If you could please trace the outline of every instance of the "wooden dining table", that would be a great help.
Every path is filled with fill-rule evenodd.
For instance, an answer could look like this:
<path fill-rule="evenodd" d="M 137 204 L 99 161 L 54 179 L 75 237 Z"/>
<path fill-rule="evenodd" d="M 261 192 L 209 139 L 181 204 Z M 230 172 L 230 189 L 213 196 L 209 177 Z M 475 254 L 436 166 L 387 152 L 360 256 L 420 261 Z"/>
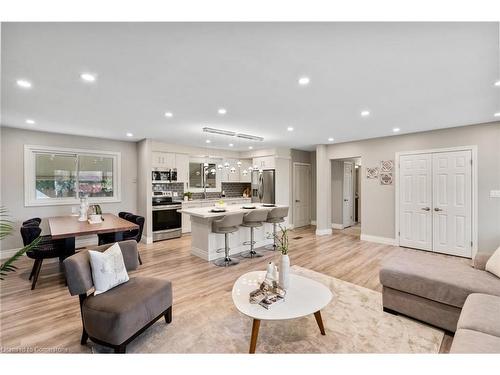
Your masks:
<path fill-rule="evenodd" d="M 65 246 L 67 250 L 75 249 L 75 237 L 90 235 L 95 234 L 114 233 L 114 237 L 115 242 L 123 240 L 123 232 L 131 230 L 139 229 L 138 225 L 121 218 L 113 214 L 106 213 L 102 215 L 103 220 L 101 223 L 91 224 L 87 221 L 78 221 L 78 216 L 63 216 L 49 217 L 48 220 L 50 232 L 52 239 L 64 239 L 66 243 Z"/>

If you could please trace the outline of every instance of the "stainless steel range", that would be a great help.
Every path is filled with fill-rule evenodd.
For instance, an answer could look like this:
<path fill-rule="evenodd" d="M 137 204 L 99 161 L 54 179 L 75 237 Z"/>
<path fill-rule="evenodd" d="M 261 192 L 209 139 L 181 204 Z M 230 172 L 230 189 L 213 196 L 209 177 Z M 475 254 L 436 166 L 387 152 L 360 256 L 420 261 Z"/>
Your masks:
<path fill-rule="evenodd" d="M 181 237 L 182 223 L 181 214 L 177 211 L 182 208 L 181 202 L 172 200 L 172 197 L 168 196 L 155 194 L 152 199 L 152 207 L 153 237 L 153 241 L 165 240 L 166 239 Z"/>

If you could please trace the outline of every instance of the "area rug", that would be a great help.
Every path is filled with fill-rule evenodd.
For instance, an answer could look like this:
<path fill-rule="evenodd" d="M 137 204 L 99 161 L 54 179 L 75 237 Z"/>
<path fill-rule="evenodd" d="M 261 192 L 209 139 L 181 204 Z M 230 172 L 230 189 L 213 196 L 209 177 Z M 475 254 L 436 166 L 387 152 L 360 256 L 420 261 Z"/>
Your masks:
<path fill-rule="evenodd" d="M 262 321 L 257 344 L 256 353 L 438 353 L 444 335 L 442 331 L 404 317 L 397 316 L 383 312 L 381 293 L 368 289 L 301 267 L 293 266 L 292 271 L 299 275 L 313 279 L 329 287 L 334 295 L 332 302 L 321 312 L 327 336 L 321 335 L 313 315 L 299 319 L 284 321 Z M 173 322 L 167 326 L 162 318 L 127 347 L 127 353 L 248 353 L 252 321 L 249 317 L 244 316 L 233 306 L 231 292 L 226 292 L 215 300 L 205 300 L 193 305 L 192 310 L 177 315 L 174 304 Z M 105 348 L 89 342 L 94 353 L 110 352 Z"/>

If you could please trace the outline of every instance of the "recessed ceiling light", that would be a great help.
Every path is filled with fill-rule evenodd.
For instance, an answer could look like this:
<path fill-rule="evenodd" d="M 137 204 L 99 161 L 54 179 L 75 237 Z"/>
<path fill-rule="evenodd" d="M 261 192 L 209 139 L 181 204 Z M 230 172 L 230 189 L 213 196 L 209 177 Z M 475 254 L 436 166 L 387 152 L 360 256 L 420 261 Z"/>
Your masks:
<path fill-rule="evenodd" d="M 291 132 L 295 129 L 293 127 L 289 126 L 288 128 L 287 126 L 287 131 Z"/>
<path fill-rule="evenodd" d="M 400 130 L 400 128 L 393 128 L 392 131 L 395 132 L 399 132 Z"/>
<path fill-rule="evenodd" d="M 36 123 L 33 119 L 26 119 L 26 124 L 33 125 Z"/>
<path fill-rule="evenodd" d="M 128 137 L 133 137 L 133 133 L 129 132 L 127 132 L 126 135 Z"/>
<path fill-rule="evenodd" d="M 368 117 L 370 115 L 370 111 L 366 110 L 365 110 L 361 112 L 361 116 L 364 117 Z"/>
<path fill-rule="evenodd" d="M 248 149 L 252 150 L 253 148 L 253 146 L 249 146 Z"/>
<path fill-rule="evenodd" d="M 229 147 L 233 147 L 234 145 L 235 144 L 231 143 L 230 142 Z"/>
<path fill-rule="evenodd" d="M 19 87 L 26 88 L 31 88 L 32 86 L 31 82 L 28 81 L 23 79 L 18 79 L 16 82 Z"/>
<path fill-rule="evenodd" d="M 333 142 L 334 140 L 334 138 L 333 137 L 329 137 L 328 140 L 329 142 Z"/>
<path fill-rule="evenodd" d="M 500 80 L 499 80 L 495 82 L 494 85 L 498 87 L 500 87 Z"/>
<path fill-rule="evenodd" d="M 219 108 L 218 110 L 218 114 L 223 115 L 225 115 L 227 112 L 228 111 L 224 108 Z"/>
<path fill-rule="evenodd" d="M 170 118 L 174 117 L 173 116 L 173 113 L 171 112 L 165 112 L 165 117 Z"/>
<path fill-rule="evenodd" d="M 300 77 L 298 81 L 299 85 L 305 86 L 309 84 L 310 82 L 310 78 L 305 76 L 304 77 Z"/>
<path fill-rule="evenodd" d="M 96 76 L 95 74 L 87 73 L 82 73 L 80 76 L 80 77 L 83 81 L 90 82 L 95 82 L 96 80 Z"/>
<path fill-rule="evenodd" d="M 494 114 L 494 117 L 500 117 L 500 112 L 498 112 Z"/>
<path fill-rule="evenodd" d="M 211 140 L 208 139 L 204 142 L 208 144 L 211 143 Z"/>

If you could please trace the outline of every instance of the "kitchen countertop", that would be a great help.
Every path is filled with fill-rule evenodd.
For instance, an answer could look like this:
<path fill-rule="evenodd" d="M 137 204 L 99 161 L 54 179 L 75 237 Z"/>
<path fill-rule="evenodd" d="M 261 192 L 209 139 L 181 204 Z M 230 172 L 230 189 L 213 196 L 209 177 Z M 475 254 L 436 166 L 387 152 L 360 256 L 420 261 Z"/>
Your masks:
<path fill-rule="evenodd" d="M 252 209 L 245 209 L 240 205 L 235 204 L 233 205 L 229 205 L 225 207 L 226 211 L 224 212 L 211 212 L 212 207 L 188 208 L 177 211 L 179 212 L 196 217 L 207 219 L 208 218 L 219 217 L 224 216 L 231 213 L 243 212 L 247 213 L 252 211 Z M 251 205 L 256 206 L 256 209 L 265 209 L 270 210 L 274 207 L 264 207 L 259 203 L 254 203 Z M 282 207 L 282 205 L 276 205 L 275 207 Z"/>
<path fill-rule="evenodd" d="M 226 197 L 222 198 L 213 198 L 199 199 L 195 199 L 187 201 L 182 201 L 182 203 L 198 203 L 211 202 L 215 202 L 221 200 L 225 201 L 236 200 L 251 200 L 251 198 L 250 197 L 244 198 L 246 197 Z"/>

